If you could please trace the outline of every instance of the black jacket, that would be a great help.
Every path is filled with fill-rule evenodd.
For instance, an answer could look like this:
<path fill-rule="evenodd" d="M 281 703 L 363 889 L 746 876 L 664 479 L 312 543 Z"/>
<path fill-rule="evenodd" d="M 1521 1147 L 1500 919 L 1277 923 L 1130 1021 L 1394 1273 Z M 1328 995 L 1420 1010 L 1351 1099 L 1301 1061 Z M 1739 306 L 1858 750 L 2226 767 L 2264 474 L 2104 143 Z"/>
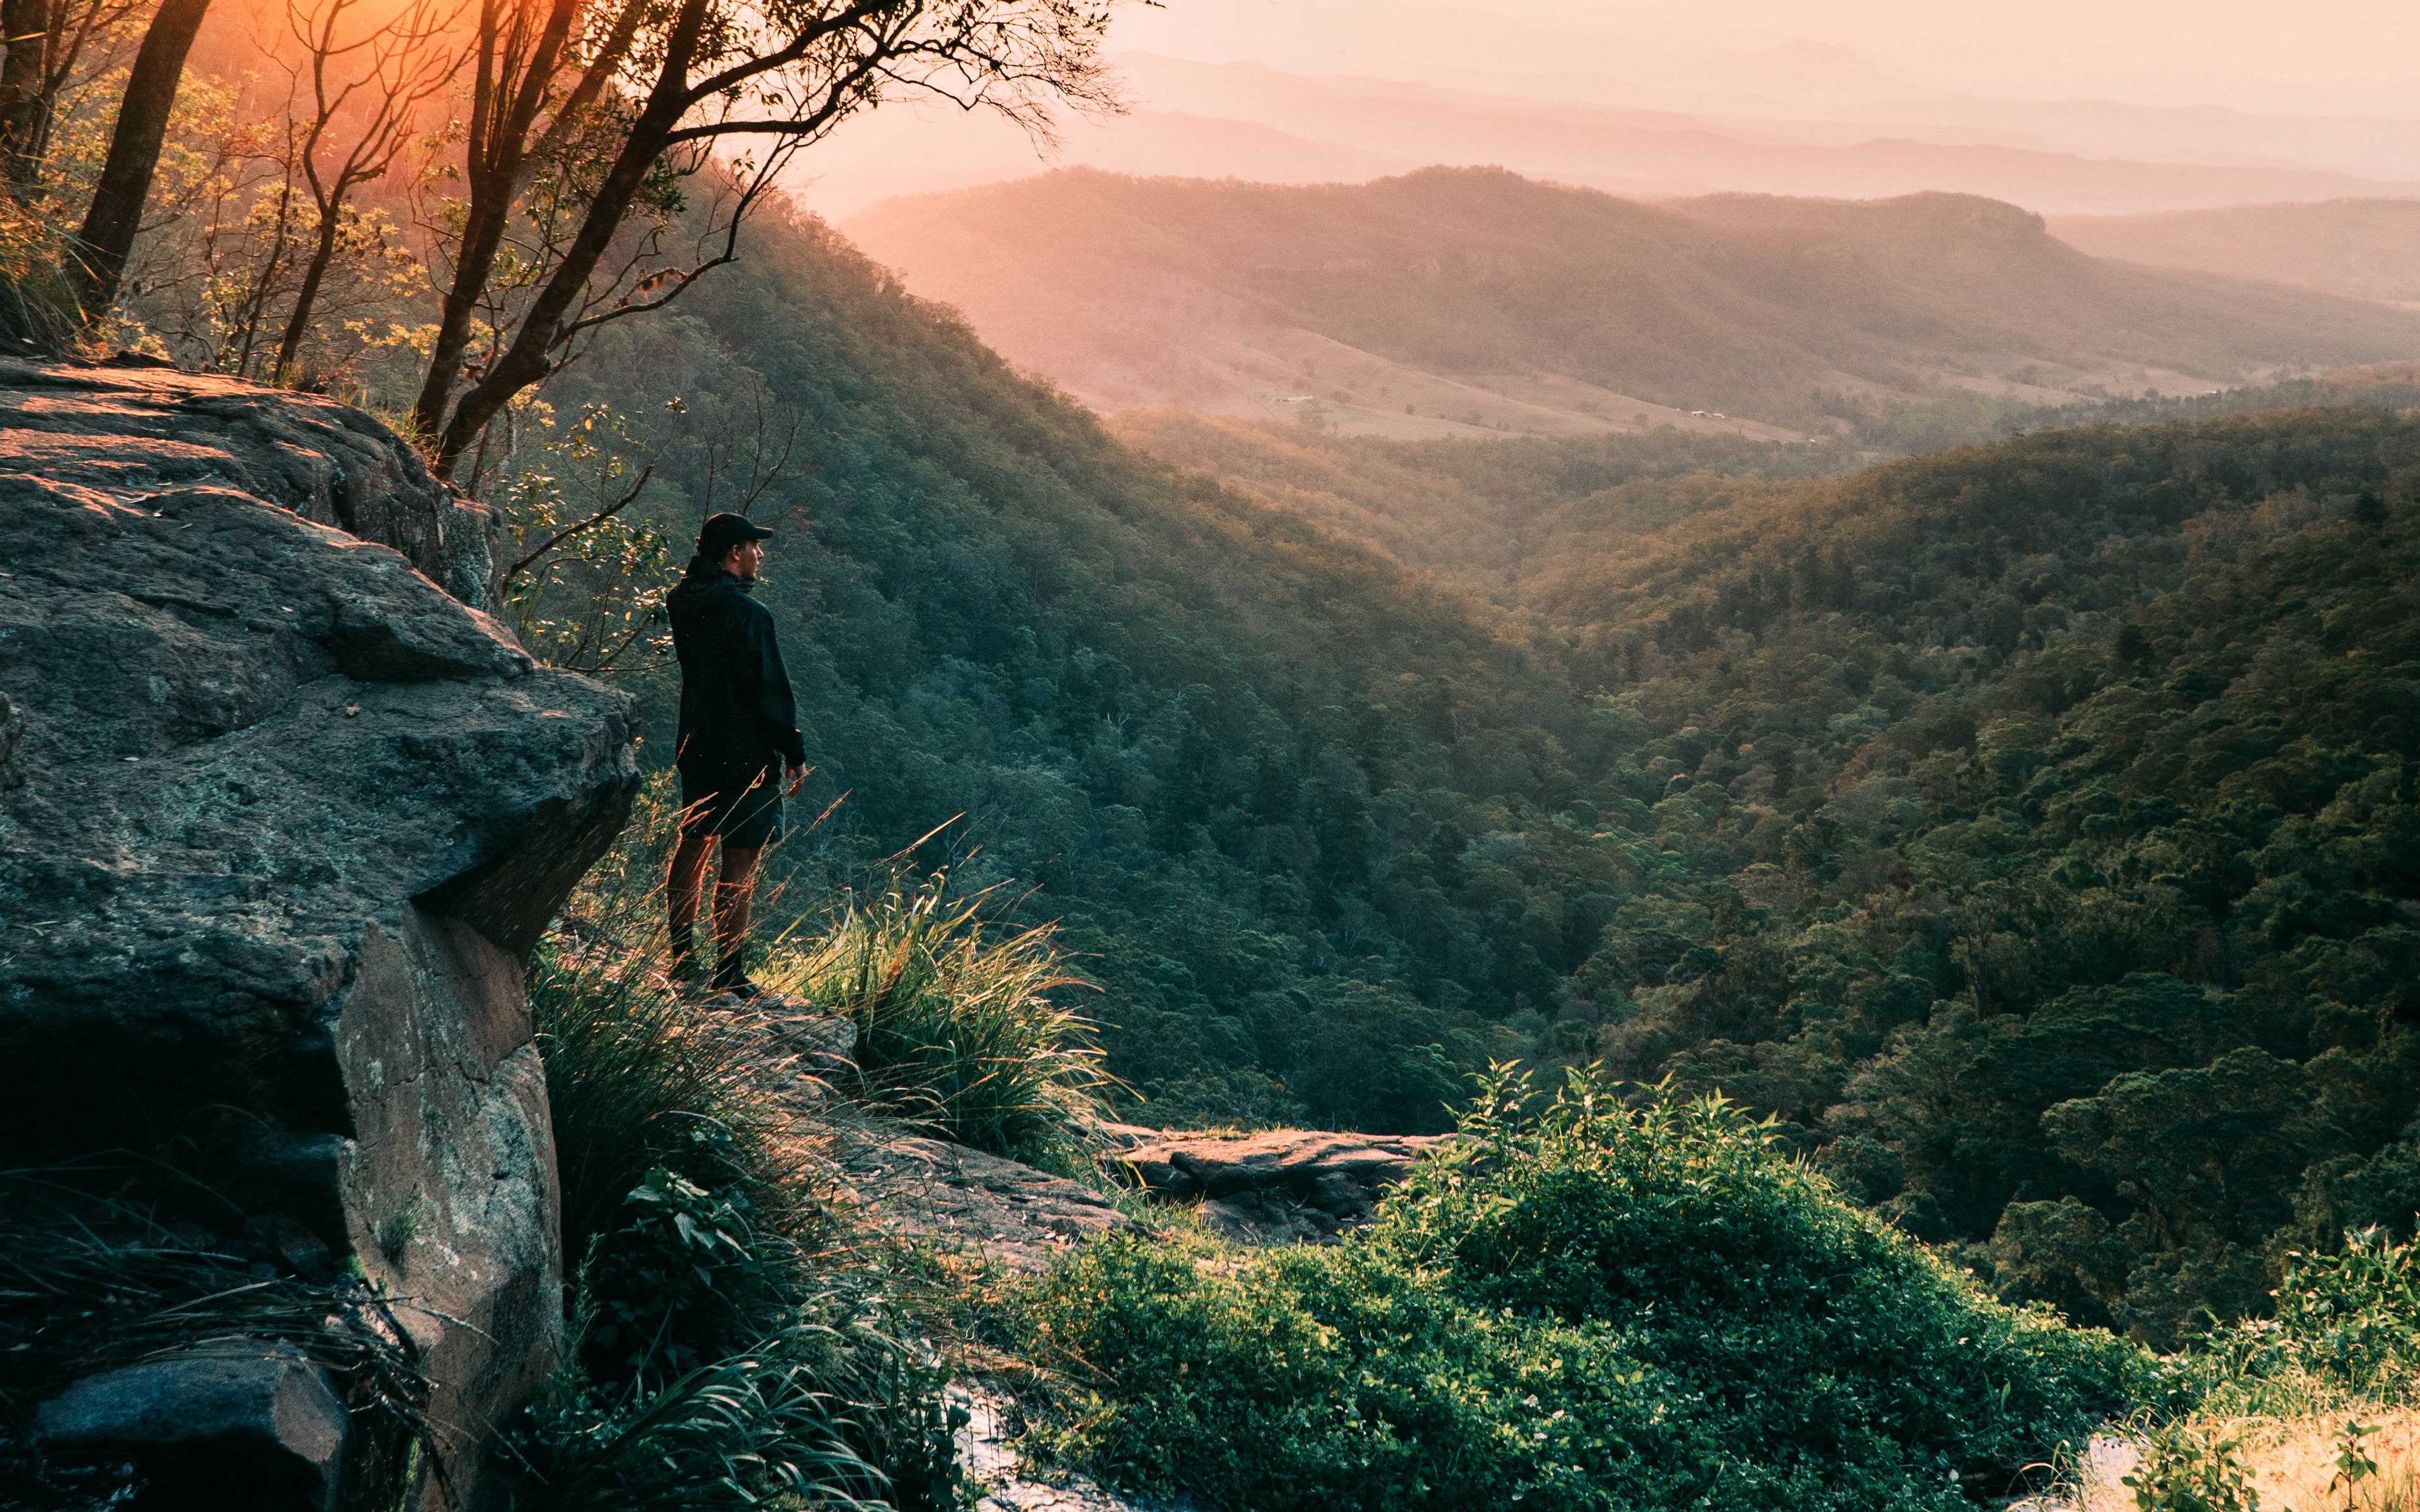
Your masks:
<path fill-rule="evenodd" d="M 750 596 L 750 586 L 719 565 L 694 558 L 685 578 L 668 595 L 667 609 L 682 674 L 677 764 L 687 770 L 753 773 L 772 766 L 777 757 L 798 766 L 806 764 L 793 693 L 782 657 L 770 611 Z"/>

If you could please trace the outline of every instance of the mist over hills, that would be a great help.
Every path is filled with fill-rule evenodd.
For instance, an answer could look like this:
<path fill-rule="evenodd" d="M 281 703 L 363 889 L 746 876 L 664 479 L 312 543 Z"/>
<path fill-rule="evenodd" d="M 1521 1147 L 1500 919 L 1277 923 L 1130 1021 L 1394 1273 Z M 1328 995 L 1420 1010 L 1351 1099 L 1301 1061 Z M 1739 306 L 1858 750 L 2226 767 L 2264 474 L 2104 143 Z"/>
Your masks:
<path fill-rule="evenodd" d="M 1962 393 L 2050 403 L 2082 392 L 2194 392 L 2294 369 L 2394 360 L 2420 352 L 2420 317 L 2327 295 L 2104 263 L 2050 237 L 2039 216 L 1974 196 L 1929 194 L 1867 204 L 1730 195 L 1655 206 L 1528 180 L 1503 170 L 1430 170 L 1364 185 L 1298 187 L 1122 177 L 1084 170 L 886 204 L 848 223 L 847 234 L 920 294 L 954 304 L 995 348 L 1100 410 L 1169 404 L 1207 413 L 1307 418 L 1347 431 L 1399 435 L 1722 428 L 1765 439 L 1811 435 L 1876 402 Z"/>
<path fill-rule="evenodd" d="M 2239 204 L 2420 194 L 2420 122 L 2155 107 L 2102 100 L 2027 101 L 1922 97 L 1914 84 L 1858 72 L 1852 59 L 1800 60 L 1791 78 L 1829 70 L 1839 91 L 1820 98 L 1776 84 L 1744 56 L 1727 58 L 1724 91 L 1586 75 L 1513 79 L 1474 70 L 1456 87 L 1397 78 L 1309 75 L 1249 62 L 1211 63 L 1128 52 L 1117 63 L 1135 107 L 1127 116 L 1071 121 L 1047 155 L 1008 123 L 910 109 L 853 124 L 819 150 L 802 198 L 830 219 L 847 218 L 882 197 L 1026 177 L 1047 164 L 1280 182 L 1357 181 L 1432 164 L 1492 166 L 1639 197 L 1680 197 L 1724 192 L 1876 197 L 1935 191 L 1985 194 L 2051 214 L 2122 214 Z M 1677 75 L 1706 83 L 1711 63 Z"/>
<path fill-rule="evenodd" d="M 2257 278 L 2344 295 L 2393 302 L 2420 302 L 2420 202 L 2390 199 L 2339 199 L 2318 203 L 2258 204 L 2129 216 L 2067 216 L 2050 222 L 2054 235 L 2095 255 L 2160 267 L 2188 269 L 2240 278 Z"/>
<path fill-rule="evenodd" d="M 1833 119 L 1795 109 L 1764 119 L 1738 115 L 1641 107 L 1653 95 L 1627 89 L 1565 101 L 1376 79 L 1304 76 L 1246 63 L 1213 65 L 1127 55 L 1121 71 L 1153 108 L 1260 121 L 1322 142 L 1451 165 L 1499 164 L 1528 175 L 1606 188 L 1653 183 L 1715 191 L 1876 198 L 1931 190 L 1983 194 L 2047 212 L 2111 212 L 2418 192 L 2412 152 L 2345 156 L 2326 133 L 2234 117 L 2214 143 L 2161 112 L 2058 105 L 1945 110 L 1930 101 L 1877 103 Z M 2377 125 L 2371 138 L 2403 142 L 2412 134 Z"/>

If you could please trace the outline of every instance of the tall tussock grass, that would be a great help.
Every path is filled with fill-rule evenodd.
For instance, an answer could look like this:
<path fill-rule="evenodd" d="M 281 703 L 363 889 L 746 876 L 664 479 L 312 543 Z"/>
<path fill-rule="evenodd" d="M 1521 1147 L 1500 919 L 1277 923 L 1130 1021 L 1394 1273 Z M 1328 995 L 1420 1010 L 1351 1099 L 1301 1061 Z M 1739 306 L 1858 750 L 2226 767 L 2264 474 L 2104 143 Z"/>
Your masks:
<path fill-rule="evenodd" d="M 752 1020 L 703 1013 L 665 980 L 637 915 L 644 904 L 604 894 L 597 911 L 581 915 L 572 928 L 539 949 L 528 975 L 531 1015 L 546 1061 L 562 1188 L 566 1254 L 578 1257 L 653 1167 L 669 1160 L 714 1182 L 752 1181 L 785 1195 L 796 1192 L 798 1173 L 773 1149 L 782 1119 L 766 1073 L 779 1053 Z"/>
<path fill-rule="evenodd" d="M 669 1507 L 923 1507 L 948 1504 L 953 1483 L 948 1418 L 929 1352 L 904 1333 L 872 1283 L 837 1263 L 817 1142 L 795 1101 L 799 1083 L 774 1014 L 711 1010 L 666 979 L 661 875 L 677 811 L 659 783 L 617 847 L 585 879 L 528 972 L 531 1016 L 546 1063 L 563 1193 L 566 1254 L 577 1266 L 568 1364 L 513 1434 L 516 1512 Z"/>
<path fill-rule="evenodd" d="M 1049 924 L 992 935 L 984 927 L 985 894 L 952 899 L 943 874 L 913 882 L 895 872 L 887 885 L 853 898 L 812 931 L 800 931 L 778 969 L 817 1006 L 847 1016 L 858 1029 L 856 1092 L 870 1102 L 966 1145 L 1015 1159 L 1063 1166 L 1082 1154 L 1082 1131 L 1102 1117 L 1104 1092 L 1111 1087 L 1091 1023 L 1064 1005 L 1064 994 L 1090 986 L 1065 968 Z"/>
<path fill-rule="evenodd" d="M 872 1113 L 1009 1157 L 1076 1168 L 1110 1083 L 1090 1025 L 1063 1001 L 1085 984 L 1063 965 L 1051 927 L 997 928 L 985 893 L 954 898 L 942 874 L 914 879 L 895 861 L 866 887 L 835 890 L 814 906 L 783 905 L 777 856 L 761 872 L 759 914 L 791 916 L 755 973 L 789 1001 L 716 1008 L 667 979 L 662 879 L 678 811 L 660 779 L 643 802 L 622 842 L 587 877 L 529 969 L 529 1004 L 548 1073 L 563 1192 L 566 1253 L 578 1265 L 571 1362 L 516 1433 L 521 1508 L 951 1505 L 956 1482 L 939 1369 L 848 1257 L 822 1195 L 824 1124 Z M 810 1105 L 785 1039 L 799 1013 L 845 1015 L 856 1028 L 855 1064 Z"/>

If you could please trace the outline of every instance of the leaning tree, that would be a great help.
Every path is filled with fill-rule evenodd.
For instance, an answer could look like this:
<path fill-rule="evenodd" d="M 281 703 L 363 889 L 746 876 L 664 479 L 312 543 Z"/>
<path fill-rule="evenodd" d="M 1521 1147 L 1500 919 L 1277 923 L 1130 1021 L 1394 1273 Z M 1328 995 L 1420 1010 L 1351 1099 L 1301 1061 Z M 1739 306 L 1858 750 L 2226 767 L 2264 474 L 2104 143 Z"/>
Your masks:
<path fill-rule="evenodd" d="M 510 402 L 557 371 L 599 325 L 667 303 L 709 270 L 737 259 L 742 224 L 795 155 L 851 116 L 904 94 L 1000 112 L 1047 137 L 1054 107 L 1117 108 L 1099 54 L 1111 0 L 479 0 L 467 81 L 469 109 L 455 169 L 462 184 L 438 226 L 449 270 L 414 418 L 447 474 Z M 690 256 L 667 255 L 663 237 L 677 223 L 698 238 Z M 710 204 L 690 205 L 684 187 L 708 186 Z"/>

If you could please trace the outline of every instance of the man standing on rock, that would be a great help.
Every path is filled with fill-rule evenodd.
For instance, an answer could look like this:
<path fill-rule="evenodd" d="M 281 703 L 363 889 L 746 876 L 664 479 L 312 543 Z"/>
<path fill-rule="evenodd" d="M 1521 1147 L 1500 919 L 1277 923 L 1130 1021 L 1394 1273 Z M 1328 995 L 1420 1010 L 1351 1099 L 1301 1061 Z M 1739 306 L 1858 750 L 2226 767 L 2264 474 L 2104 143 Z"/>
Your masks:
<path fill-rule="evenodd" d="M 746 947 L 755 874 L 762 849 L 781 833 L 783 795 L 798 794 L 807 769 L 793 695 L 769 610 L 751 596 L 770 531 L 736 513 L 719 513 L 706 519 L 685 577 L 668 596 L 667 607 L 682 677 L 676 755 L 683 807 L 680 839 L 672 861 L 667 889 L 672 938 L 671 974 L 676 982 L 692 983 L 703 975 L 696 958 L 696 926 L 706 869 L 719 840 L 722 854 L 712 915 L 718 960 L 711 986 L 745 1000 L 763 991 L 746 977 Z"/>

